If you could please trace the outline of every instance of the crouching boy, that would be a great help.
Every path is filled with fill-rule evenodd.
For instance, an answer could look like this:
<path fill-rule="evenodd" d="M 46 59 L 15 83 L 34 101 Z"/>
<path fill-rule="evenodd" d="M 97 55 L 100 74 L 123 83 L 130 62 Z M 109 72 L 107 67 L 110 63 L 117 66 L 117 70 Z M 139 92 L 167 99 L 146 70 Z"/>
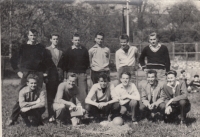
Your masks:
<path fill-rule="evenodd" d="M 73 116 L 71 115 L 71 111 L 77 111 L 79 107 L 80 109 L 81 103 L 77 97 L 77 96 L 79 93 L 79 91 L 76 85 L 75 86 L 76 77 L 77 79 L 76 74 L 73 73 L 67 76 L 67 80 L 61 83 L 58 87 L 57 93 L 53 104 L 53 109 L 55 113 L 56 119 L 60 121 L 62 124 L 66 124 L 70 119 L 74 127 L 75 126 L 80 123 L 80 118 L 75 116 Z M 85 111 L 82 107 L 82 113 L 85 113 Z"/>
<path fill-rule="evenodd" d="M 98 77 L 98 83 L 94 84 L 92 87 L 85 100 L 86 104 L 86 106 L 85 107 L 88 113 L 96 117 L 96 120 L 99 121 L 100 119 L 100 114 L 108 117 L 108 121 L 111 121 L 113 117 L 113 113 L 114 115 L 117 111 L 116 108 L 114 113 L 113 105 L 112 104 L 117 101 L 111 99 L 111 95 L 114 89 L 114 85 L 110 83 L 109 84 L 110 79 L 108 75 L 106 73 L 102 72 Z"/>
<path fill-rule="evenodd" d="M 35 125 L 36 126 L 43 125 L 42 120 L 42 115 L 45 111 L 45 91 L 42 91 L 38 86 L 38 81 L 39 77 L 37 75 L 33 74 L 29 74 L 27 78 L 27 86 L 26 86 L 20 90 L 19 95 L 19 104 L 21 111 L 21 113 L 20 113 L 23 119 L 23 120 L 27 126 Z M 32 124 L 30 121 L 29 117 L 31 117 L 32 121 Z"/>
<path fill-rule="evenodd" d="M 165 108 L 165 104 L 163 98 L 160 97 L 160 95 L 163 89 L 163 85 L 162 82 L 158 81 L 157 78 L 157 72 L 155 70 L 151 70 L 151 68 L 147 73 L 147 80 L 144 80 L 139 83 L 139 84 L 141 88 L 141 96 L 140 111 L 141 115 L 139 116 L 148 116 L 146 117 L 150 119 L 148 120 L 156 120 L 155 117 L 158 111 L 160 114 L 162 120 L 164 114 Z"/>
<path fill-rule="evenodd" d="M 166 104 L 165 109 L 165 122 L 171 122 L 177 118 L 180 113 L 180 117 L 181 119 L 180 124 L 186 125 L 186 115 L 190 110 L 190 106 L 191 106 L 189 101 L 187 97 L 187 89 L 185 83 L 186 82 L 181 81 L 177 81 L 176 78 L 177 74 L 176 71 L 170 70 L 172 71 L 167 72 L 167 82 L 163 87 L 163 92 L 161 93 L 161 97 L 163 97 L 165 101 Z"/>

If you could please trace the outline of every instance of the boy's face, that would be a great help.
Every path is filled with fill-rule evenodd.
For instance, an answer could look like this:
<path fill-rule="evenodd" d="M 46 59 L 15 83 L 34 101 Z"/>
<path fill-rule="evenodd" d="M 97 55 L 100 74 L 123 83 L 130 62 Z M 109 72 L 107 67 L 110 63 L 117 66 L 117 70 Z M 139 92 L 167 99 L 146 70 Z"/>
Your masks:
<path fill-rule="evenodd" d="M 123 49 L 127 49 L 129 47 L 128 43 L 126 39 L 120 39 L 120 44 L 122 48 Z"/>
<path fill-rule="evenodd" d="M 167 81 L 171 86 L 175 86 L 176 79 L 175 75 L 171 74 L 168 74 L 167 77 Z"/>
<path fill-rule="evenodd" d="M 68 86 L 68 90 L 69 89 L 73 88 L 75 85 L 76 77 L 72 77 L 70 75 L 67 81 Z"/>
<path fill-rule="evenodd" d="M 52 36 L 52 38 L 50 40 L 52 44 L 56 46 L 58 43 L 58 36 Z"/>
<path fill-rule="evenodd" d="M 106 88 L 108 84 L 108 81 L 103 79 L 104 78 L 99 78 L 98 84 L 99 83 L 101 87 L 102 88 Z"/>
<path fill-rule="evenodd" d="M 154 85 L 156 78 L 154 73 L 150 73 L 148 74 L 147 75 L 147 79 L 150 85 Z"/>
<path fill-rule="evenodd" d="M 34 79 L 29 79 L 27 83 L 28 86 L 30 90 L 35 90 L 37 87 L 37 81 Z"/>
<path fill-rule="evenodd" d="M 28 39 L 29 41 L 34 42 L 37 40 L 37 33 L 33 33 L 30 31 L 29 30 Z"/>
<path fill-rule="evenodd" d="M 150 44 L 153 46 L 157 46 L 158 42 L 158 40 L 156 36 L 150 36 L 149 39 Z"/>
<path fill-rule="evenodd" d="M 103 36 L 99 35 L 97 35 L 95 39 L 96 44 L 101 45 L 102 45 L 104 39 Z"/>
<path fill-rule="evenodd" d="M 129 75 L 125 74 L 123 74 L 120 79 L 120 81 L 121 81 L 123 86 L 127 86 L 129 84 L 130 80 L 130 79 Z"/>
<path fill-rule="evenodd" d="M 78 46 L 79 46 L 80 42 L 80 37 L 73 37 L 72 41 L 73 45 Z"/>

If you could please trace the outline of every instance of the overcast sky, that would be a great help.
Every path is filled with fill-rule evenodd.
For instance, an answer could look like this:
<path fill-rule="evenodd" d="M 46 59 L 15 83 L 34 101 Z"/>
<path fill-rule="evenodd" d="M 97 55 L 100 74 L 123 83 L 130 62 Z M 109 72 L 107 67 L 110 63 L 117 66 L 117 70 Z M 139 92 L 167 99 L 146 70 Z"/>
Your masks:
<path fill-rule="evenodd" d="M 200 10 L 200 0 L 147 0 L 150 2 L 154 2 L 158 3 L 156 2 L 160 3 L 161 7 L 164 8 L 165 8 L 179 2 L 192 1 L 193 1 L 195 5 L 196 5 L 199 10 Z"/>

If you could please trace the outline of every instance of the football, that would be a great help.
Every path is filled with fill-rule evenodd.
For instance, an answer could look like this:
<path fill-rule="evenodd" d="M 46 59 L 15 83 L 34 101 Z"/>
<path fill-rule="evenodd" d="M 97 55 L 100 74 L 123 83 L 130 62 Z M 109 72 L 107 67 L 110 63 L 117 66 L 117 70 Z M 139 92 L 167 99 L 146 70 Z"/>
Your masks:
<path fill-rule="evenodd" d="M 120 117 L 115 117 L 112 122 L 113 122 L 114 125 L 122 126 L 124 123 L 123 119 Z"/>

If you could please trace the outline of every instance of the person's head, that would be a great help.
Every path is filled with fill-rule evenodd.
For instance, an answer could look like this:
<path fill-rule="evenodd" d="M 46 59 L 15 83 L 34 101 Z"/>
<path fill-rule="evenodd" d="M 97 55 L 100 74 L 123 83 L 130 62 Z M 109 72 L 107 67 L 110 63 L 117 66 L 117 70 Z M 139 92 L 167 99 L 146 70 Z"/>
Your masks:
<path fill-rule="evenodd" d="M 181 73 L 184 77 L 186 73 L 185 70 L 181 70 L 180 74 Z"/>
<path fill-rule="evenodd" d="M 147 73 L 147 79 L 149 84 L 150 82 L 150 85 L 154 85 L 157 79 L 157 72 L 154 70 L 149 70 Z"/>
<path fill-rule="evenodd" d="M 36 42 L 38 33 L 38 31 L 34 29 L 30 29 L 28 32 L 27 37 L 28 35 L 28 40 L 31 42 Z"/>
<path fill-rule="evenodd" d="M 67 77 L 67 88 L 70 89 L 74 87 L 75 86 L 75 82 L 77 77 L 78 76 L 74 73 L 70 74 L 68 74 Z"/>
<path fill-rule="evenodd" d="M 167 83 L 172 86 L 175 86 L 176 82 L 176 80 L 177 72 L 173 70 L 170 70 L 170 71 L 166 73 L 167 77 Z"/>
<path fill-rule="evenodd" d="M 125 34 L 122 34 L 119 38 L 121 47 L 122 49 L 126 49 L 129 48 L 128 41 L 129 43 L 129 36 Z"/>
<path fill-rule="evenodd" d="M 199 81 L 199 75 L 195 74 L 197 75 L 194 75 L 194 81 Z"/>
<path fill-rule="evenodd" d="M 80 35 L 76 33 L 72 36 L 72 41 L 73 45 L 77 46 L 77 48 L 80 44 Z"/>
<path fill-rule="evenodd" d="M 120 75 L 120 80 L 123 86 L 128 86 L 129 82 L 130 82 L 131 76 L 130 72 L 122 72 L 121 77 Z"/>
<path fill-rule="evenodd" d="M 157 46 L 158 42 L 158 37 L 156 32 L 154 32 L 150 34 L 149 37 L 149 43 L 153 46 Z"/>
<path fill-rule="evenodd" d="M 102 32 L 97 32 L 95 36 L 95 40 L 96 44 L 100 45 L 101 46 L 103 42 L 104 38 L 104 33 Z"/>
<path fill-rule="evenodd" d="M 37 88 L 37 83 L 39 79 L 39 77 L 37 75 L 33 74 L 29 74 L 27 77 L 27 85 L 29 88 L 29 89 L 33 91 L 34 90 Z"/>
<path fill-rule="evenodd" d="M 54 33 L 52 34 L 51 35 L 50 40 L 52 44 L 52 45 L 57 46 L 58 44 L 59 35 Z"/>
<path fill-rule="evenodd" d="M 100 84 L 101 88 L 106 88 L 110 80 L 109 76 L 105 73 L 103 73 L 103 72 L 99 74 L 98 79 L 98 83 Z"/>

